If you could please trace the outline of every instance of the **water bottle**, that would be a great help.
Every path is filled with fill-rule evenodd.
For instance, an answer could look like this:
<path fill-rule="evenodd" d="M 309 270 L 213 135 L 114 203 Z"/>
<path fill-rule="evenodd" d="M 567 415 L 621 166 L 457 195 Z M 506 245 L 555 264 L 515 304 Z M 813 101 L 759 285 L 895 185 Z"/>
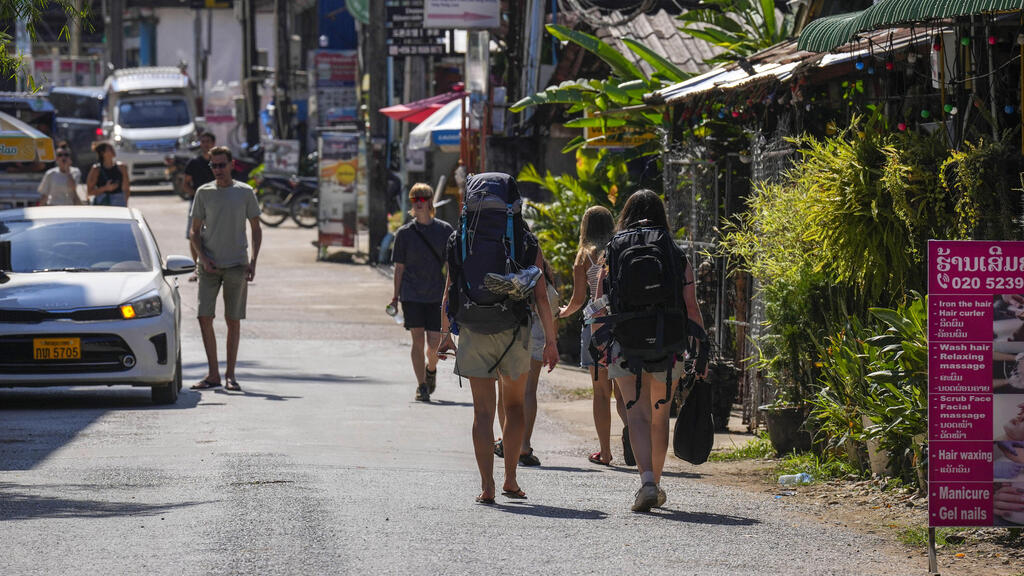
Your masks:
<path fill-rule="evenodd" d="M 795 474 L 783 475 L 778 478 L 778 484 L 783 486 L 790 485 L 794 485 L 809 484 L 813 481 L 813 477 L 809 474 L 805 472 L 801 472 L 803 473 Z"/>
<path fill-rule="evenodd" d="M 397 324 L 402 325 L 404 322 L 404 316 L 399 312 L 398 308 L 394 302 L 387 304 L 385 310 L 386 314 L 392 317 Z"/>

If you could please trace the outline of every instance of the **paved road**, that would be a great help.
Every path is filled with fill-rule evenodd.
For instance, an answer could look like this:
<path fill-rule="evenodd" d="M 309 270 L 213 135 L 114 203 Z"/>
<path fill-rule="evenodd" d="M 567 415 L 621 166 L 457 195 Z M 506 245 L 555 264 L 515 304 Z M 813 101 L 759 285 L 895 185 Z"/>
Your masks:
<path fill-rule="evenodd" d="M 921 573 L 924 560 L 893 556 L 879 540 L 796 516 L 774 499 L 701 483 L 698 469 L 674 462 L 663 483 L 670 498 L 665 510 L 639 516 L 627 510 L 638 482 L 634 472 L 590 466 L 583 457 L 592 441 L 572 435 L 565 424 L 541 413 L 534 444 L 543 447 L 544 468 L 524 470 L 519 478 L 530 500 L 483 508 L 472 501 L 479 487 L 470 441 L 470 392 L 443 370 L 433 404 L 414 403 L 404 335 L 383 313 L 391 281 L 366 266 L 314 262 L 313 232 L 288 225 L 268 231 L 243 333 L 239 379 L 245 393 L 184 391 L 176 407 L 153 407 L 145 388 L 0 390 L 0 574 L 481 574 L 784 574 L 788 575 Z M 182 235 L 185 204 L 174 196 L 133 197 L 156 231 L 164 254 L 188 252 Z M 186 382 L 202 378 L 206 365 L 195 321 L 195 285 L 182 282 Z"/>

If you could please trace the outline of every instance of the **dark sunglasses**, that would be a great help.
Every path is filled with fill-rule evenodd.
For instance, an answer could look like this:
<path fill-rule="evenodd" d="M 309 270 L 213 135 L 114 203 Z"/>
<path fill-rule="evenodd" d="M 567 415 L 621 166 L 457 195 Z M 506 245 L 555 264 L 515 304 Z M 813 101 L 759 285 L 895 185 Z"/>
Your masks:
<path fill-rule="evenodd" d="M 210 162 L 209 165 L 212 169 L 222 169 L 228 166 L 228 163 L 224 162 L 220 162 L 218 163 L 214 162 Z"/>
<path fill-rule="evenodd" d="M 61 157 L 70 158 L 71 155 L 68 153 L 58 153 L 57 152 L 56 157 L 61 158 Z"/>
<path fill-rule="evenodd" d="M 413 203 L 425 203 L 430 201 L 430 198 L 424 197 L 414 197 L 412 200 Z"/>

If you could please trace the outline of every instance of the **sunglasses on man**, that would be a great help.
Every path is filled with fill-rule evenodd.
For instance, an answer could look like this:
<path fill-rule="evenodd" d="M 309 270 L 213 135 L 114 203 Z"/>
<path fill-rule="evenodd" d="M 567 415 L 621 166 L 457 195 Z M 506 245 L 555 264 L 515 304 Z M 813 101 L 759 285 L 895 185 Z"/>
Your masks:
<path fill-rule="evenodd" d="M 228 163 L 224 162 L 210 162 L 209 165 L 212 169 L 222 169 L 228 166 Z"/>
<path fill-rule="evenodd" d="M 425 203 L 429 202 L 431 198 L 425 197 L 415 197 L 411 200 L 414 204 Z"/>
<path fill-rule="evenodd" d="M 57 158 L 70 158 L 70 153 L 64 152 L 58 152 L 56 155 Z"/>

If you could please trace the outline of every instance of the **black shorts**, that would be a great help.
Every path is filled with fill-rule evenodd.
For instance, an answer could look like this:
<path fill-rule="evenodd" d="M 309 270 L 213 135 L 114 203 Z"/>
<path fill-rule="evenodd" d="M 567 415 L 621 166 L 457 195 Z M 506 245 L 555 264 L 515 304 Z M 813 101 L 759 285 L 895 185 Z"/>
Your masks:
<path fill-rule="evenodd" d="M 424 328 L 428 331 L 436 332 L 440 332 L 441 328 L 441 303 L 401 302 L 402 309 L 404 317 L 404 326 L 406 329 L 419 328 Z"/>

